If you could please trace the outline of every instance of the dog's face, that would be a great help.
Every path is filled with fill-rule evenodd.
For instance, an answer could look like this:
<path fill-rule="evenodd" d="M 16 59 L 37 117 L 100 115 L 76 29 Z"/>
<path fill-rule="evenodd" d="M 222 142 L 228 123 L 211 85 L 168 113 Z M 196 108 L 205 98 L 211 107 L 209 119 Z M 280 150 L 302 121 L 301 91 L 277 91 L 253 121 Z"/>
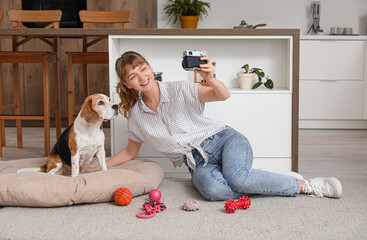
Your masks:
<path fill-rule="evenodd" d="M 82 107 L 81 113 L 81 117 L 85 119 L 88 123 L 96 123 L 100 121 L 100 120 L 107 121 L 118 115 L 118 105 L 116 104 L 110 103 L 110 99 L 108 96 L 101 94 L 94 94 L 92 95 L 91 95 L 86 98 Z"/>

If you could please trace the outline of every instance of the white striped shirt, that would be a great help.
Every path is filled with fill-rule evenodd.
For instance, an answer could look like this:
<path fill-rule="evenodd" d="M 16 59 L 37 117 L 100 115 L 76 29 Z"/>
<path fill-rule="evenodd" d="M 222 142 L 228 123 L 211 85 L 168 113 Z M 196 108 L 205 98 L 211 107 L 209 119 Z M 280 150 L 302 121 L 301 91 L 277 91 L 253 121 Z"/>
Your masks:
<path fill-rule="evenodd" d="M 132 107 L 128 121 L 128 128 L 129 138 L 136 142 L 146 143 L 151 146 L 157 151 L 163 154 L 172 161 L 174 166 L 181 166 L 186 156 L 189 167 L 195 169 L 195 163 L 191 151 L 196 148 L 207 162 L 207 156 L 204 150 L 200 147 L 200 143 L 207 138 L 224 129 L 225 125 L 224 123 L 203 117 L 203 112 L 206 104 L 199 101 L 197 84 L 189 81 L 181 81 L 179 82 L 158 82 L 160 90 L 160 102 L 157 109 L 157 113 L 146 106 L 142 99 L 143 96 L 141 92 L 139 99 Z"/>

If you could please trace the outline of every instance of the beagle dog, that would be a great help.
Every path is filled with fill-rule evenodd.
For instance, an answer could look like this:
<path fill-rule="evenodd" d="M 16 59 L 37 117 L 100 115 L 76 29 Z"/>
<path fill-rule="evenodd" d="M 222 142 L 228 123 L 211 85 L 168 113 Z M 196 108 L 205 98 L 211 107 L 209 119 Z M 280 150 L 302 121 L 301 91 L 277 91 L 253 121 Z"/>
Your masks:
<path fill-rule="evenodd" d="M 102 94 L 94 94 L 87 97 L 83 103 L 82 108 L 74 122 L 63 132 L 58 141 L 54 146 L 46 161 L 46 164 L 36 169 L 21 169 L 17 172 L 32 171 L 39 171 L 51 174 L 56 174 L 70 175 L 70 171 L 72 177 L 78 176 L 80 171 L 80 167 L 84 165 L 90 164 L 95 156 L 99 163 L 101 170 L 107 170 L 105 159 L 105 153 L 104 144 L 105 138 L 102 125 L 103 121 L 107 121 L 118 115 L 118 105 L 110 103 L 110 98 Z"/>

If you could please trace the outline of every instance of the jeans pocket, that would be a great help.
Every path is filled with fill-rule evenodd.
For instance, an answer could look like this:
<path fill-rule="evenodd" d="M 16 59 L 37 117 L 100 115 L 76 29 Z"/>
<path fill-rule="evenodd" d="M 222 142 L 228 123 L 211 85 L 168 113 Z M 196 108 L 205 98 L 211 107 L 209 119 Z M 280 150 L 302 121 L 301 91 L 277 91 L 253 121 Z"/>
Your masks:
<path fill-rule="evenodd" d="M 228 129 L 225 129 L 204 140 L 201 144 L 201 147 L 209 154 L 214 154 L 220 147 L 221 146 L 224 139 L 223 136 L 226 134 L 227 130 Z"/>

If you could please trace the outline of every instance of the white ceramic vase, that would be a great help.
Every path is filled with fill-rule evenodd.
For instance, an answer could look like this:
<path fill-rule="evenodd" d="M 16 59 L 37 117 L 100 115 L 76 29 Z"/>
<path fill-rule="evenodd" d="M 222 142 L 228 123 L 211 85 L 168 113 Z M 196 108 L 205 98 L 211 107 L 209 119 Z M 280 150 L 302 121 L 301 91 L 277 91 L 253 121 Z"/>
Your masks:
<path fill-rule="evenodd" d="M 256 73 L 238 73 L 237 75 L 239 82 L 240 88 L 243 89 L 248 90 L 252 89 L 253 82 L 255 74 Z"/>

